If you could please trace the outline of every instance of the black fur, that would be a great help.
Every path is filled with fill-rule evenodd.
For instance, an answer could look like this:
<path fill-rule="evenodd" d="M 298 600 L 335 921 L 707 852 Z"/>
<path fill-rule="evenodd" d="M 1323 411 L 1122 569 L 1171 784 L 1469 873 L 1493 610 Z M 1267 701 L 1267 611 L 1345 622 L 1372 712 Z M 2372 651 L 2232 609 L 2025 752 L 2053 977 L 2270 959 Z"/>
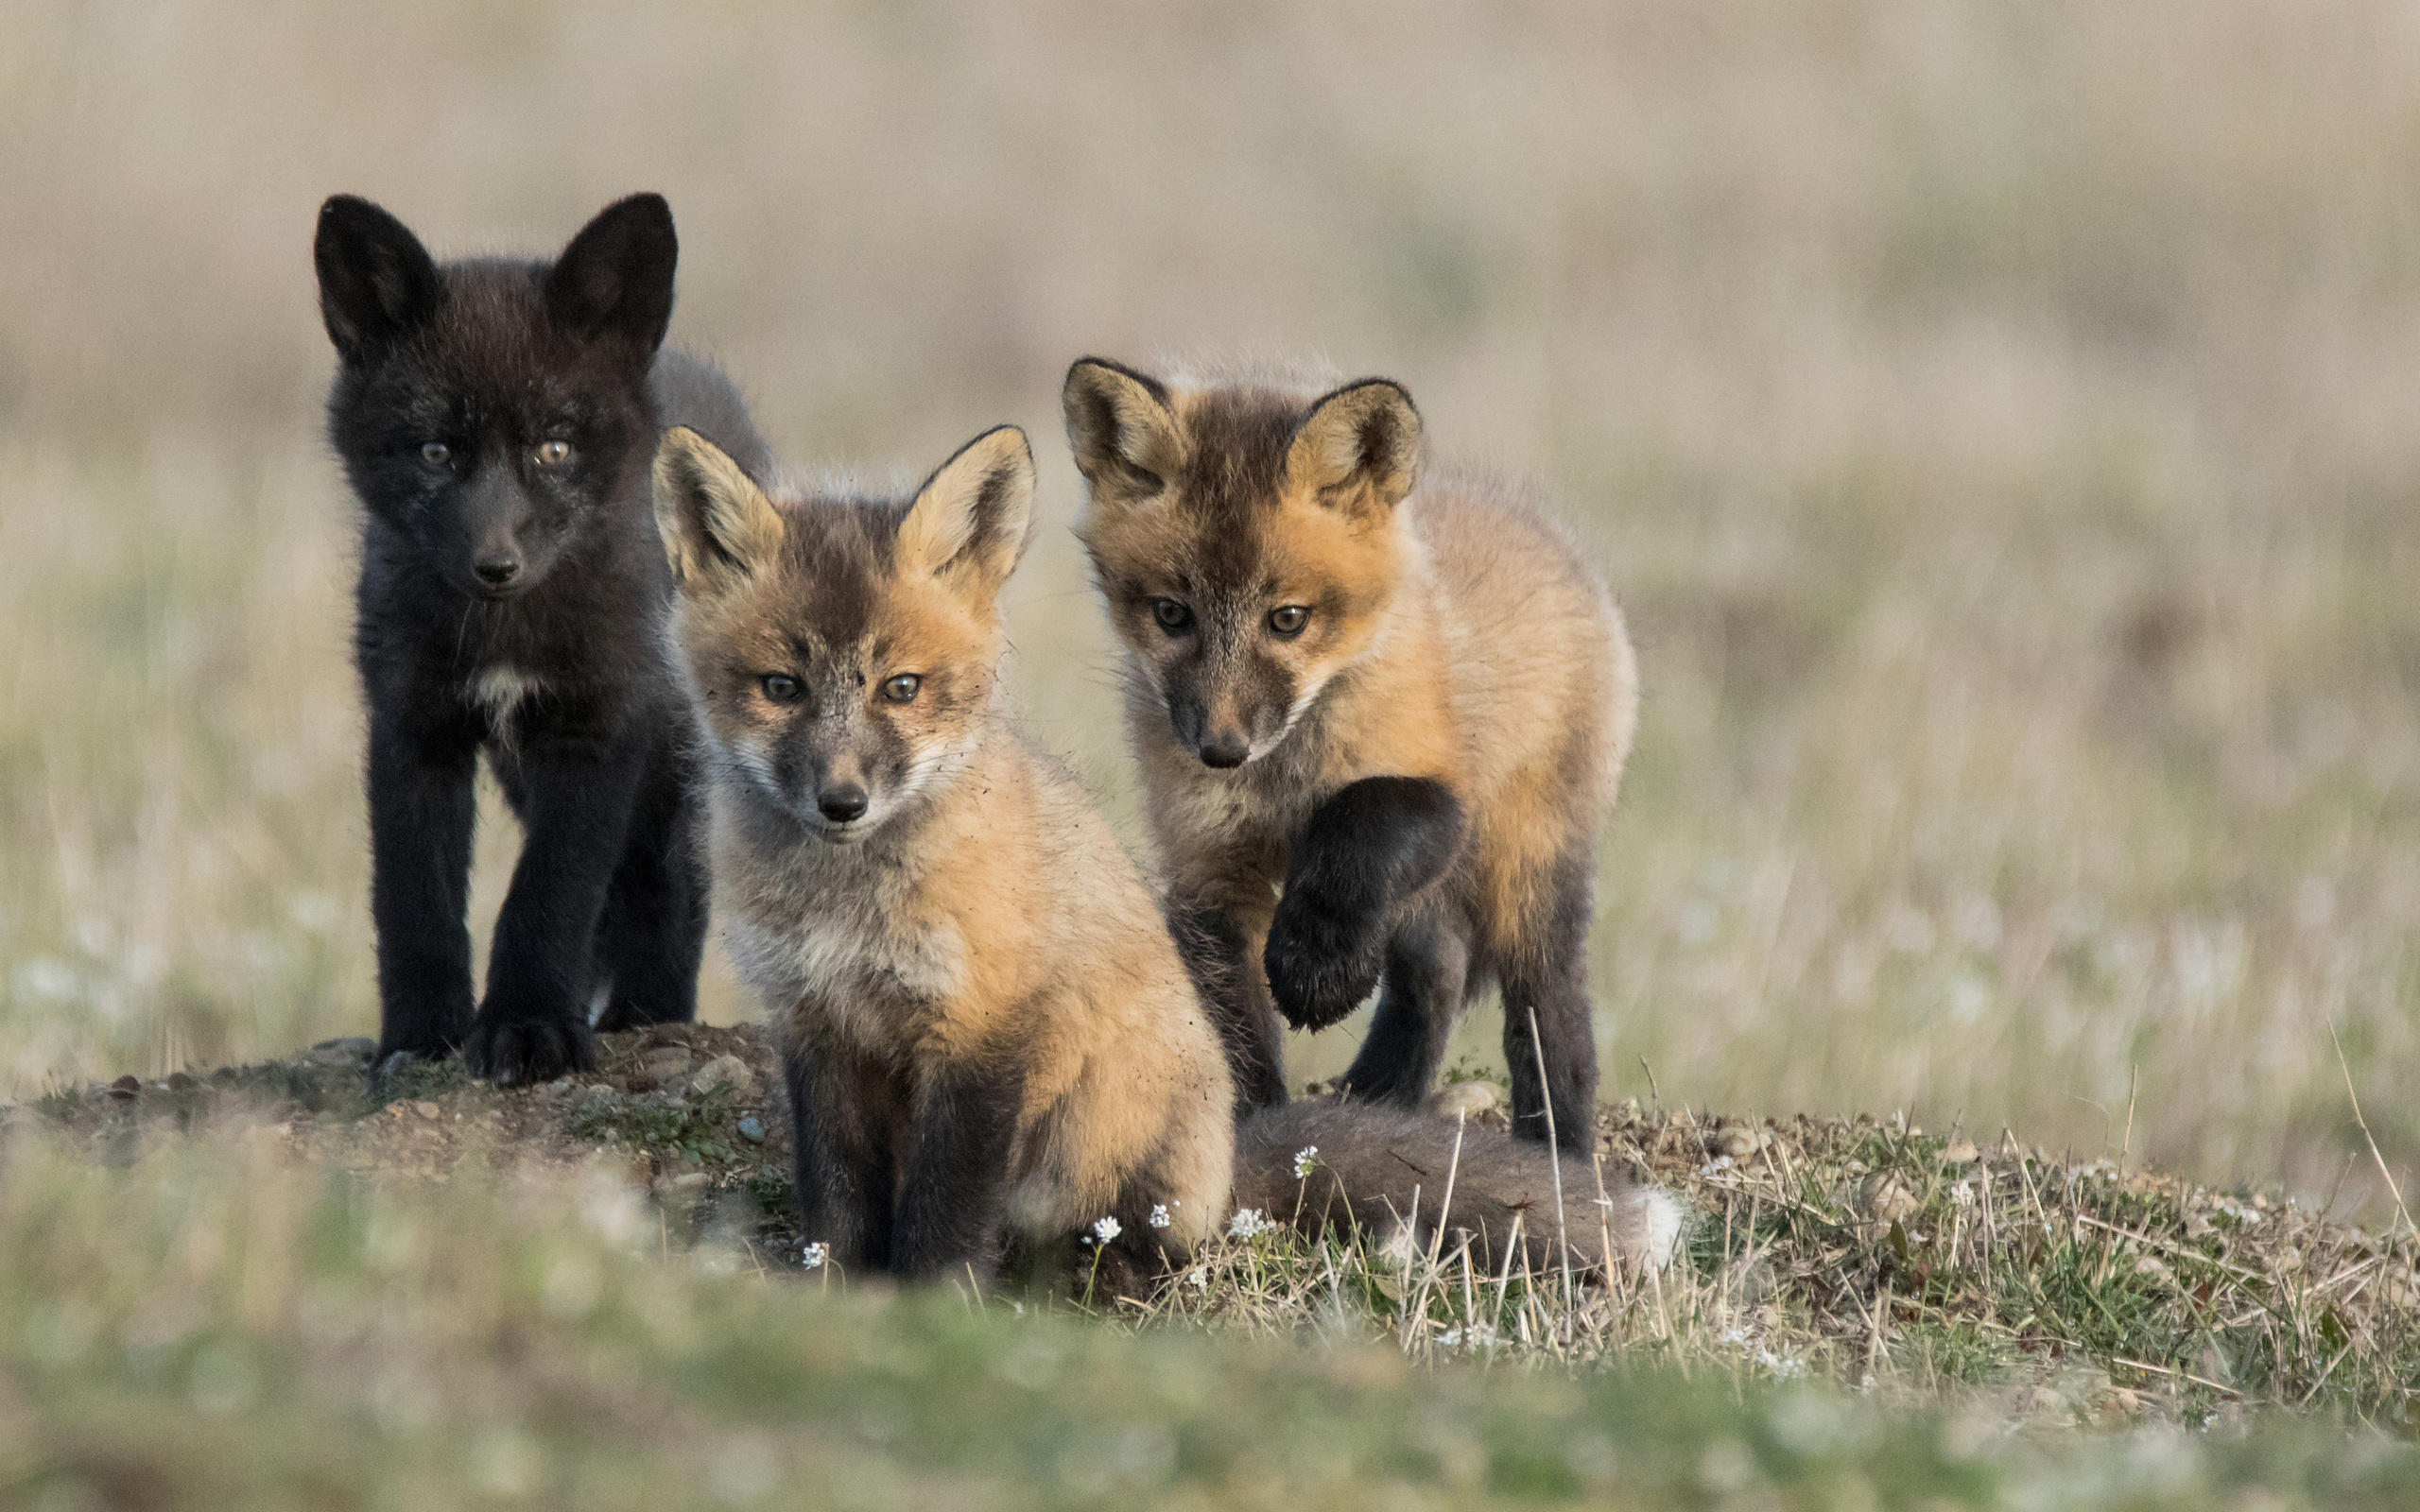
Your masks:
<path fill-rule="evenodd" d="M 1350 783 L 1315 809 L 1294 853 L 1263 957 L 1277 1009 L 1297 1028 L 1319 1029 L 1337 1022 L 1361 1003 L 1377 984 L 1389 941 L 1402 906 L 1443 874 L 1454 859 L 1462 830 L 1461 805 L 1449 788 L 1432 779 L 1375 777 Z"/>
<path fill-rule="evenodd" d="M 691 1019 L 706 909 L 688 716 L 653 644 L 670 580 L 648 504 L 649 460 L 663 424 L 692 424 L 761 476 L 770 460 L 730 384 L 700 363 L 658 350 L 669 314 L 677 243 L 664 200 L 642 194 L 607 208 L 552 262 L 486 260 L 437 265 L 400 221 L 366 200 L 338 196 L 322 208 L 315 248 L 324 321 L 340 359 L 329 400 L 329 435 L 365 511 L 354 651 L 369 711 L 368 782 L 382 1009 L 379 1059 L 462 1051 L 474 1071 L 504 1084 L 544 1079 L 592 1063 L 590 1007 L 603 991 L 602 1028 Z M 474 1010 L 466 910 L 475 760 L 484 751 L 523 827 L 526 842 L 497 926 L 484 998 Z"/>
<path fill-rule="evenodd" d="M 804 1238 L 829 1246 L 829 1260 L 842 1267 L 890 1271 L 909 1278 L 931 1280 L 969 1274 L 988 1285 L 1001 1261 L 1011 1138 L 1023 1093 L 1023 1055 L 1005 1054 L 976 1062 L 945 1062 L 929 1071 L 904 1076 L 837 1042 L 785 1048 L 784 1067 L 791 1096 L 796 1152 L 795 1173 Z"/>

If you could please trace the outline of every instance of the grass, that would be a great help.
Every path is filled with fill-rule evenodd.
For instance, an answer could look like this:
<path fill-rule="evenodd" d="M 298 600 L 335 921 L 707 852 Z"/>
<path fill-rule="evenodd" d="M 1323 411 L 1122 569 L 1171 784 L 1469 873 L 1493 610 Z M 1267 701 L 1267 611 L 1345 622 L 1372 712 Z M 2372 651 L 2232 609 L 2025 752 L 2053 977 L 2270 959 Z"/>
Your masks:
<path fill-rule="evenodd" d="M 1832 1161 L 1862 1154 L 1953 1180 L 1937 1139 L 1863 1126 L 1765 1146 L 1792 1156 L 1809 1213 L 1707 1225 L 1674 1272 L 1563 1297 L 1557 1278 L 1471 1282 L 1448 1263 L 1407 1273 L 1273 1233 L 1217 1244 L 1153 1305 L 907 1293 L 786 1263 L 749 1230 L 710 1224 L 678 1185 L 649 1196 L 607 1148 L 573 1169 L 533 1173 L 509 1146 L 469 1144 L 439 1179 L 303 1160 L 293 1114 L 275 1125 L 234 1117 L 102 1160 L 19 1113 L 0 1156 L 0 1503 L 36 1507 L 728 1506 L 1479 1505 L 2021 1507 L 2400 1506 L 2420 1489 L 2420 1451 L 2356 1422 L 2359 1391 L 2340 1384 L 2334 1416 L 2252 1414 L 2147 1381 L 2119 1389 L 2097 1350 L 2173 1347 L 2125 1286 L 2089 1279 L 2106 1246 L 2066 1224 L 2099 1210 L 2157 1230 L 2174 1215 L 2116 1185 L 2012 1161 L 2012 1179 L 2043 1188 L 2066 1258 L 2035 1258 L 2031 1346 L 1956 1331 L 1948 1278 L 1826 1204 Z M 1778 1323 L 1809 1298 L 1874 1285 L 1881 1337 L 1825 1338 Z M 2046 1370 L 2040 1340 L 2112 1303 L 2135 1321 Z M 2258 1245 L 2206 1240 L 2214 1311 L 2272 1292 L 2226 1279 Z M 1669 1123 L 1629 1126 L 1652 1152 L 1701 1140 Z M 2014 1252 L 1978 1263 L 2014 1313 Z M 1929 1205 L 1896 1222 L 1910 1243 L 1948 1211 Z M 2230 1401 L 2272 1395 L 2257 1364 Z M 2411 1303 L 2398 1340 L 2409 1392 Z"/>

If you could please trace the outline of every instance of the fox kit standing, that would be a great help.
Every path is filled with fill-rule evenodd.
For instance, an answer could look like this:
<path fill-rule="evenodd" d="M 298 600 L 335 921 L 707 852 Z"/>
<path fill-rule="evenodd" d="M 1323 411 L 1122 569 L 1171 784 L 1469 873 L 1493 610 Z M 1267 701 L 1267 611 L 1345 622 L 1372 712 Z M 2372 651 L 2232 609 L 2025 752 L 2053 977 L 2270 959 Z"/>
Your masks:
<path fill-rule="evenodd" d="M 1004 426 L 971 441 L 907 501 L 797 494 L 773 502 L 718 449 L 684 429 L 666 435 L 654 465 L 656 518 L 680 587 L 667 636 L 705 736 L 712 842 L 735 959 L 778 1030 L 792 1100 L 804 1234 L 842 1263 L 926 1278 L 990 1268 L 1004 1229 L 1068 1237 L 1089 1227 L 1125 1258 L 1147 1264 L 1162 1238 L 1186 1249 L 1222 1217 L 1233 1152 L 1232 1091 L 1223 1057 L 1149 889 L 1080 789 L 1012 730 L 995 682 L 1004 640 L 995 602 L 1028 536 L 1034 471 L 1024 434 Z"/>
<path fill-rule="evenodd" d="M 1344 1079 L 1356 1096 L 1414 1104 L 1427 1091 L 1455 1016 L 1492 983 L 1501 988 L 1516 1131 L 1533 1138 L 1585 1139 L 1598 1079 L 1584 967 L 1595 836 L 1611 806 L 1636 719 L 1635 659 L 1607 591 L 1529 499 L 1501 484 L 1420 474 L 1422 421 L 1405 389 L 1380 379 L 1323 391 L 1275 382 L 1166 382 L 1099 359 L 1072 368 L 1063 394 L 1068 433 L 1090 496 L 1078 528 L 1131 661 L 1127 723 L 1142 766 L 1149 816 L 1171 874 L 1170 919 L 1222 1036 L 1246 1106 L 1285 1100 L 1278 1011 L 1300 1028 L 1332 1024 L 1386 980 L 1370 1035 Z"/>
<path fill-rule="evenodd" d="M 506 1083 L 548 1079 L 592 1062 L 590 1011 L 600 999 L 603 1028 L 691 1018 L 705 920 L 705 881 L 695 846 L 685 710 L 652 644 L 669 579 L 648 519 L 648 471 L 661 421 L 704 427 L 758 467 L 765 456 L 735 389 L 707 366 L 659 349 L 670 315 L 677 248 L 669 210 L 658 195 L 636 195 L 600 212 L 553 263 L 487 259 L 438 265 L 403 223 L 367 200 L 340 195 L 322 206 L 314 247 L 324 322 L 340 359 L 328 404 L 330 436 L 365 510 L 355 653 L 369 713 L 368 785 L 381 1006 L 379 1059 L 461 1052 L 475 1073 Z M 496 927 L 484 1000 L 474 1018 L 471 943 L 465 926 L 476 762 L 483 751 L 524 828 L 526 842 Z"/>

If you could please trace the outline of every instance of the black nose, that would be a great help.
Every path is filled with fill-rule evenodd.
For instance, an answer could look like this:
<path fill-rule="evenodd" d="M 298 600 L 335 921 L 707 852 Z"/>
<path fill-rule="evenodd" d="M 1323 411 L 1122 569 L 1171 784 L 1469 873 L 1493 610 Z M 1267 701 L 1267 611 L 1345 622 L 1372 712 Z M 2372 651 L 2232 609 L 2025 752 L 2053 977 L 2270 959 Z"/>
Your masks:
<path fill-rule="evenodd" d="M 522 564 L 517 558 L 499 558 L 481 559 L 475 563 L 475 570 L 478 577 L 489 586 L 501 587 L 510 583 L 520 574 Z"/>
<path fill-rule="evenodd" d="M 1200 759 L 1207 766 L 1219 769 L 1231 769 L 1243 765 L 1249 753 L 1249 744 L 1240 733 L 1205 737 L 1199 750 Z"/>
<path fill-rule="evenodd" d="M 868 808 L 868 796 L 862 787 L 852 784 L 834 788 L 821 794 L 818 799 L 819 812 L 828 820 L 835 823 L 846 823 L 860 817 Z"/>

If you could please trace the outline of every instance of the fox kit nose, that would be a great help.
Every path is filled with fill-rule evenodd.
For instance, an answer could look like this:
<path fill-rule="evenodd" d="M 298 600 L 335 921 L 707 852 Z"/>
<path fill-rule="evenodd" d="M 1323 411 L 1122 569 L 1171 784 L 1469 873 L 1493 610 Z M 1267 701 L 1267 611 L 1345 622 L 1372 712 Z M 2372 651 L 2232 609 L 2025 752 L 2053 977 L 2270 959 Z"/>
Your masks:
<path fill-rule="evenodd" d="M 845 823 L 853 821 L 863 816 L 869 805 L 868 795 L 862 787 L 848 783 L 821 793 L 818 800 L 819 811 L 826 820 L 835 823 Z"/>
<path fill-rule="evenodd" d="M 1230 769 L 1242 765 L 1249 755 L 1249 743 L 1240 731 L 1205 734 L 1199 750 L 1200 759 L 1207 766 L 1218 769 Z"/>
<path fill-rule="evenodd" d="M 499 556 L 481 557 L 475 564 L 475 571 L 482 582 L 488 586 L 500 588 L 508 585 L 518 576 L 522 569 L 522 563 L 516 556 Z"/>

